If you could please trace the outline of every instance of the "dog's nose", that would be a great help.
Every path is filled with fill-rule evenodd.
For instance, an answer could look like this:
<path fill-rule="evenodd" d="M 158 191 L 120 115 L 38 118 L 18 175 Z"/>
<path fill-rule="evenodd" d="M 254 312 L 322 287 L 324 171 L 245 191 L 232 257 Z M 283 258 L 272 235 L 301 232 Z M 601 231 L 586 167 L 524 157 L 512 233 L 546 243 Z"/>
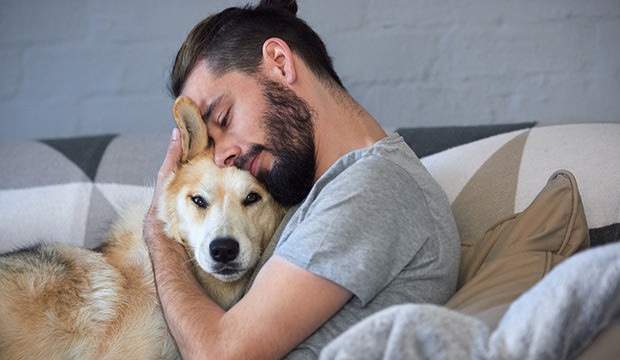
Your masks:
<path fill-rule="evenodd" d="M 239 243 L 232 238 L 219 238 L 214 240 L 209 244 L 210 254 L 213 260 L 223 263 L 227 263 L 237 258 L 239 251 Z"/>

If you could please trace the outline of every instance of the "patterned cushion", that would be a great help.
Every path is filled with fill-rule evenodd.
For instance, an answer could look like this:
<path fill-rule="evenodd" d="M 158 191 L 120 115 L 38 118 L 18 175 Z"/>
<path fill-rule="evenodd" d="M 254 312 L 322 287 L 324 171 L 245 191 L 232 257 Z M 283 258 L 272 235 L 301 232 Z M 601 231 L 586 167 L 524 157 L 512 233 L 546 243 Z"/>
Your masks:
<path fill-rule="evenodd" d="M 0 166 L 3 170 L 0 174 L 0 252 L 5 252 L 38 242 L 63 242 L 91 248 L 98 246 L 106 235 L 105 230 L 123 206 L 136 201 L 150 201 L 152 184 L 167 149 L 168 136 L 110 136 L 102 136 L 22 142 L 0 142 Z"/>
<path fill-rule="evenodd" d="M 424 164 L 446 192 L 450 199 L 462 242 L 481 238 L 488 228 L 503 218 L 522 211 L 532 202 L 551 174 L 560 169 L 565 169 L 574 174 L 581 194 L 590 233 L 591 247 L 620 239 L 620 177 L 617 170 L 620 166 L 620 123 L 601 124 L 570 124 L 533 127 L 499 134 L 448 149 L 422 158 Z"/>

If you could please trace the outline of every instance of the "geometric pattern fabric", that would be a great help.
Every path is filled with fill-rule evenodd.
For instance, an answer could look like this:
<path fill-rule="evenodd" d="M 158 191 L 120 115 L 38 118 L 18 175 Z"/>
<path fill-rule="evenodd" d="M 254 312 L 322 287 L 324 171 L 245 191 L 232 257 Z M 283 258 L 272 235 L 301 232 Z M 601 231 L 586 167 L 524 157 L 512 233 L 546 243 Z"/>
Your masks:
<path fill-rule="evenodd" d="M 41 142 L 53 148 L 59 152 L 81 169 L 89 179 L 94 180 L 97 171 L 99 166 L 99 162 L 103 155 L 107 147 L 114 136 L 111 135 L 107 136 L 97 136 L 81 137 L 66 139 L 60 139 L 42 140 Z"/>
<path fill-rule="evenodd" d="M 519 165 L 524 146 L 530 132 L 525 132 L 517 135 L 494 152 L 477 170 L 459 193 L 452 205 L 453 211 L 457 224 L 461 224 L 458 230 L 462 240 L 479 239 L 499 218 L 503 218 L 513 214 L 519 171 Z M 484 194 L 478 191 L 480 184 L 485 184 Z"/>
<path fill-rule="evenodd" d="M 591 247 L 610 242 L 620 241 L 620 175 L 620 123 L 539 125 L 538 126 L 496 135 L 467 144 L 457 146 L 428 156 L 421 159 L 431 174 L 447 192 L 462 239 L 480 238 L 489 227 L 507 216 L 523 211 L 533 200 L 556 170 L 566 169 L 575 176 L 583 204 L 589 228 Z"/>
<path fill-rule="evenodd" d="M 104 238 L 109 225 L 118 215 L 121 209 L 133 202 L 150 201 L 152 195 L 151 188 L 167 147 L 168 136 L 159 135 L 143 136 L 125 136 L 105 135 L 97 136 L 36 141 L 8 142 L 0 143 L 0 202 L 0 253 L 41 242 L 62 242 L 92 248 L 99 246 Z"/>
<path fill-rule="evenodd" d="M 530 123 L 505 126 L 427 128 L 421 129 L 399 129 L 406 141 L 421 157 L 423 162 L 448 195 L 461 233 L 465 237 L 475 236 L 503 217 L 522 210 L 530 203 L 552 173 L 561 168 L 571 171 L 576 177 L 589 225 L 592 245 L 620 240 L 620 135 L 620 123 L 541 126 Z M 36 141 L 0 142 L 0 253 L 39 242 L 63 242 L 93 248 L 99 245 L 106 235 L 105 231 L 122 208 L 133 202 L 150 201 L 155 178 L 168 146 L 169 135 L 119 136 L 100 136 Z M 447 140 L 436 141 L 444 133 Z"/>

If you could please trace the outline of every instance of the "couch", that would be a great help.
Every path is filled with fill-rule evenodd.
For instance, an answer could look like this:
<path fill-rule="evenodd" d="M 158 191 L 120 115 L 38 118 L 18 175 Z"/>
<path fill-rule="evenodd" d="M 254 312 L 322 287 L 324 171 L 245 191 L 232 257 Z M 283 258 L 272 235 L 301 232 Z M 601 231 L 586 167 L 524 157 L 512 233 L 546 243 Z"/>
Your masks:
<path fill-rule="evenodd" d="M 475 319 L 477 328 L 487 331 L 483 342 L 488 343 L 489 337 L 507 315 L 514 303 L 547 278 L 557 265 L 578 254 L 600 248 L 616 253 L 620 240 L 620 123 L 544 125 L 533 123 L 403 129 L 398 130 L 446 192 L 451 203 L 462 242 L 462 260 L 457 294 L 439 310 L 461 319 Z M 64 242 L 92 248 L 100 245 L 108 225 L 124 206 L 136 201 L 150 201 L 152 185 L 168 145 L 168 135 L 108 135 L 0 143 L 0 253 L 41 242 Z M 567 353 L 551 354 L 551 358 L 611 359 L 620 357 L 620 313 L 609 314 L 615 305 L 594 299 L 605 311 L 605 322 L 575 343 Z M 367 336 L 363 329 L 332 346 L 334 358 L 346 358 L 346 348 Z M 600 280 L 596 272 L 584 271 L 580 279 L 594 285 Z M 605 300 L 620 299 L 620 292 L 611 288 L 614 296 Z M 423 312 L 428 315 L 439 309 L 433 308 Z M 548 299 L 546 306 L 552 305 L 556 299 Z M 373 343 L 376 350 L 385 344 Z"/>

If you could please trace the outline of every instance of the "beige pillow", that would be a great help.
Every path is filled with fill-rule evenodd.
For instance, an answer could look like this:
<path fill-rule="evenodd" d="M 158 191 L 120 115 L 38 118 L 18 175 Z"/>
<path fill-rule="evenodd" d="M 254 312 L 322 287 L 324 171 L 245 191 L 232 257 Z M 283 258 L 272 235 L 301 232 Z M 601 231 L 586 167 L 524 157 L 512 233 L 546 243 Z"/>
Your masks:
<path fill-rule="evenodd" d="M 565 169 L 553 174 L 546 185 L 530 205 L 523 212 L 507 217 L 491 227 L 479 240 L 465 239 L 462 243 L 462 255 L 457 293 L 449 300 L 446 306 L 471 315 L 477 315 L 493 328 L 510 303 L 531 287 L 560 262 L 572 254 L 589 247 L 589 233 L 582 203 L 574 176 Z"/>

